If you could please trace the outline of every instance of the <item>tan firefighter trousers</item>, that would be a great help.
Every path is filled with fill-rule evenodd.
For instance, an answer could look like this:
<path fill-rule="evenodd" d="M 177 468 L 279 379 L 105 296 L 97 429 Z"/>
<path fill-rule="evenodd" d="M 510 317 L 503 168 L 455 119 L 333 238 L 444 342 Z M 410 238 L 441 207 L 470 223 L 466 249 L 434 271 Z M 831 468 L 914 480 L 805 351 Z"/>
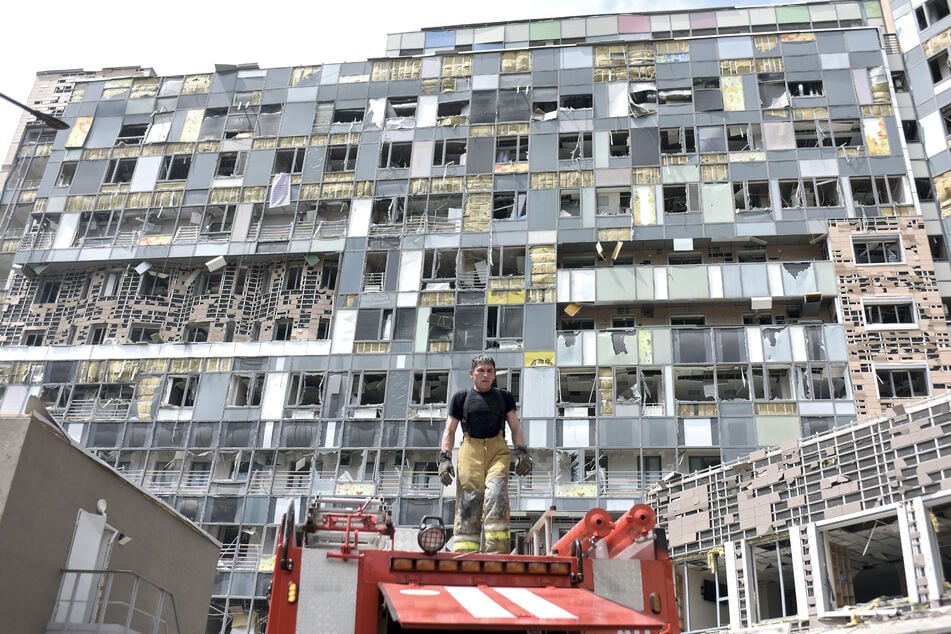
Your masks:
<path fill-rule="evenodd" d="M 475 552 L 480 551 L 492 553 L 510 553 L 508 483 L 511 455 L 504 433 L 500 432 L 495 438 L 472 438 L 465 433 L 458 455 L 458 475 L 456 493 L 456 512 L 454 528 L 454 552 Z"/>

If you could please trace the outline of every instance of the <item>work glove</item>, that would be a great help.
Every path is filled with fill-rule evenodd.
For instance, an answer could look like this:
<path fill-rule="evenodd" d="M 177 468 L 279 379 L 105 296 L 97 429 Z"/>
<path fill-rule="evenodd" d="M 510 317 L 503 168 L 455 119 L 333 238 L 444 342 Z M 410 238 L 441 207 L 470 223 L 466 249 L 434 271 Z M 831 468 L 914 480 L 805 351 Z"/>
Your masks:
<path fill-rule="evenodd" d="M 528 476 L 532 471 L 532 461 L 527 448 L 523 445 L 516 445 L 514 449 L 514 455 L 516 462 L 515 471 L 518 476 Z"/>
<path fill-rule="evenodd" d="M 439 458 L 438 470 L 440 481 L 444 486 L 448 486 L 452 484 L 455 473 L 452 463 L 452 456 L 451 452 L 441 451 Z"/>

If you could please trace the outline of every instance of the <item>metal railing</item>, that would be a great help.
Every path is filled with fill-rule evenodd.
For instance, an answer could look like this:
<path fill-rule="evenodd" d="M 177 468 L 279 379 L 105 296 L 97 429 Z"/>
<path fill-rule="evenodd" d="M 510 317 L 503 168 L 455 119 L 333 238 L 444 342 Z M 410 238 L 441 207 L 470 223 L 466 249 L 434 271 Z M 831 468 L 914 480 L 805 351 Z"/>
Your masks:
<path fill-rule="evenodd" d="M 174 470 L 146 470 L 142 487 L 152 493 L 173 493 L 177 491 L 180 478 L 180 470 L 176 469 Z"/>
<path fill-rule="evenodd" d="M 131 571 L 85 570 L 69 569 L 63 571 L 58 594 L 51 619 L 44 631 L 48 634 L 59 632 L 133 632 L 143 634 L 176 634 L 181 632 L 173 595 L 159 586 Z"/>
<path fill-rule="evenodd" d="M 293 494 L 310 493 L 313 477 L 312 471 L 306 470 L 280 470 L 274 473 L 267 470 L 252 473 L 249 478 L 248 493 L 267 493 L 282 494 L 289 493 Z"/>
<path fill-rule="evenodd" d="M 438 477 L 438 471 L 417 471 L 409 470 L 404 472 L 400 480 L 400 494 L 406 496 L 427 496 L 440 495 L 444 488 Z"/>
<path fill-rule="evenodd" d="M 40 249 L 40 250 L 51 249 L 54 236 L 54 232 L 37 232 L 25 234 L 21 239 L 17 250 L 23 250 Z"/>
<path fill-rule="evenodd" d="M 283 493 L 294 493 L 309 492 L 311 487 L 312 477 L 312 472 L 308 470 L 303 471 L 277 471 L 273 476 L 272 492 L 276 494 Z"/>
<path fill-rule="evenodd" d="M 320 238 L 332 238 L 345 236 L 348 225 L 348 221 L 337 221 L 319 220 L 313 233 Z"/>
<path fill-rule="evenodd" d="M 369 272 L 364 274 L 363 285 L 363 291 L 382 291 L 383 289 L 385 277 L 385 272 Z"/>
<path fill-rule="evenodd" d="M 220 551 L 216 569 L 220 571 L 256 571 L 261 557 L 262 551 L 260 544 L 235 544 L 233 543 L 223 546 Z"/>
<path fill-rule="evenodd" d="M 131 400 L 123 400 L 113 399 L 103 402 L 96 398 L 91 399 L 72 400 L 63 415 L 66 420 L 125 420 L 131 406 Z"/>
<path fill-rule="evenodd" d="M 179 491 L 186 494 L 196 494 L 206 492 L 211 481 L 211 473 L 208 471 L 187 471 L 181 475 L 180 481 Z"/>
<path fill-rule="evenodd" d="M 456 232 L 460 230 L 462 225 L 462 218 L 457 218 L 453 219 L 449 218 L 418 216 L 409 216 L 404 223 L 406 233 L 441 233 Z"/>

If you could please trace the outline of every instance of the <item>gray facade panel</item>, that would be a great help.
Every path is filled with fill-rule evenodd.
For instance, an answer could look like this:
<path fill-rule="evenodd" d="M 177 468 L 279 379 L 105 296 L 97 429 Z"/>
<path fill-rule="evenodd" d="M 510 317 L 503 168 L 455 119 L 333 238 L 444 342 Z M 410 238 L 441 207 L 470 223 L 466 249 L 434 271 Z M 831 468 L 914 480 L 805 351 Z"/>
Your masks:
<path fill-rule="evenodd" d="M 556 306 L 552 304 L 525 304 L 525 310 L 524 323 L 526 324 L 524 346 L 528 350 L 550 350 L 555 348 L 556 332 Z"/>
<path fill-rule="evenodd" d="M 315 106 L 314 102 L 303 102 L 299 103 L 288 103 L 285 107 L 280 130 L 280 136 L 297 136 L 310 134 L 314 120 Z"/>
<path fill-rule="evenodd" d="M 97 117 L 106 117 L 119 115 L 123 115 L 125 112 L 125 102 L 116 98 L 115 100 L 110 100 L 100 101 L 97 103 L 95 113 Z"/>
<path fill-rule="evenodd" d="M 78 164 L 70 189 L 70 195 L 81 195 L 97 193 L 100 189 L 104 177 L 109 164 L 108 160 L 100 160 L 98 161 L 83 161 Z"/>
<path fill-rule="evenodd" d="M 532 172 L 551 171 L 556 170 L 558 165 L 558 137 L 554 134 L 543 134 L 533 133 L 531 136 L 529 158 L 529 167 Z"/>
<path fill-rule="evenodd" d="M 394 370 L 387 373 L 386 398 L 383 409 L 383 416 L 386 418 L 405 418 L 408 413 L 408 402 L 413 380 L 413 371 L 404 371 Z"/>
<path fill-rule="evenodd" d="M 559 210 L 559 196 L 557 190 L 529 190 L 528 195 L 528 230 L 554 230 L 557 225 Z"/>
<path fill-rule="evenodd" d="M 376 176 L 380 158 L 380 146 L 375 143 L 360 143 L 357 155 L 355 174 L 356 180 L 372 180 Z"/>
<path fill-rule="evenodd" d="M 293 70 L 291 67 L 281 67 L 279 68 L 271 68 L 267 69 L 264 90 L 285 88 L 289 86 Z"/>
<path fill-rule="evenodd" d="M 193 158 L 188 178 L 186 182 L 186 188 L 191 189 L 207 188 L 211 183 L 214 176 L 218 158 L 218 155 L 214 153 L 198 153 Z"/>
<path fill-rule="evenodd" d="M 102 116 L 98 112 L 85 143 L 85 148 L 99 148 L 110 147 L 115 144 L 118 134 L 123 124 L 122 117 Z"/>
<path fill-rule="evenodd" d="M 357 293 L 362 291 L 363 285 L 363 273 L 365 256 L 364 252 L 347 251 L 342 255 L 340 269 L 340 276 L 338 284 L 339 292 L 346 293 Z"/>
<path fill-rule="evenodd" d="M 216 420 L 221 418 L 226 401 L 222 396 L 229 393 L 229 375 L 222 373 L 206 373 L 201 375 L 195 399 L 193 414 L 195 420 Z"/>
<path fill-rule="evenodd" d="M 466 169 L 468 174 L 492 173 L 495 155 L 495 137 L 473 137 L 468 140 L 467 147 L 467 156 Z"/>
<path fill-rule="evenodd" d="M 245 186 L 254 186 L 269 185 L 271 180 L 274 164 L 275 150 L 252 150 L 249 154 L 248 161 L 243 182 Z"/>
<path fill-rule="evenodd" d="M 874 29 L 867 28 L 865 29 L 849 30 L 844 33 L 846 40 L 846 44 L 849 51 L 881 51 L 881 43 L 878 31 Z"/>

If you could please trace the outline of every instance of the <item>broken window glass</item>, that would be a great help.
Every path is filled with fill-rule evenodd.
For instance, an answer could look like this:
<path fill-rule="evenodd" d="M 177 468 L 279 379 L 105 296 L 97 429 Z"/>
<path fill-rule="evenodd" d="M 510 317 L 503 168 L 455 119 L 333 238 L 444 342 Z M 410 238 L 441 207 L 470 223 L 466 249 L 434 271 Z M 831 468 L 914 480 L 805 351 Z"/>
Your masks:
<path fill-rule="evenodd" d="M 524 162 L 528 160 L 529 146 L 529 135 L 516 135 L 512 136 L 500 136 L 496 138 L 496 148 L 495 163 L 501 163 Z"/>
<path fill-rule="evenodd" d="M 894 368 L 890 369 L 877 369 L 876 375 L 879 397 L 884 398 L 919 398 L 928 396 L 929 390 L 927 371 L 925 368 Z"/>
<path fill-rule="evenodd" d="M 351 384 L 351 405 L 378 405 L 383 403 L 385 399 L 385 392 L 387 376 L 385 372 L 354 372 Z"/>
<path fill-rule="evenodd" d="M 860 518 L 843 525 L 821 531 L 821 540 L 828 556 L 825 562 L 826 569 L 820 572 L 827 581 L 822 590 L 827 596 L 828 605 L 837 608 L 856 605 L 884 597 L 907 597 L 903 575 L 894 573 L 912 563 L 905 560 L 905 551 L 896 513 L 892 511 L 884 516 L 873 518 Z M 867 547 L 874 542 L 874 548 Z"/>
<path fill-rule="evenodd" d="M 379 168 L 408 168 L 410 165 L 412 150 L 412 142 L 384 142 L 381 148 Z"/>
<path fill-rule="evenodd" d="M 248 152 L 220 152 L 216 172 L 216 176 L 221 177 L 234 177 L 243 176 L 248 156 Z"/>
<path fill-rule="evenodd" d="M 777 328 L 765 327 L 761 329 L 763 344 L 764 357 L 768 361 L 792 361 L 790 338 L 790 334 L 787 328 Z"/>
<path fill-rule="evenodd" d="M 745 124 L 743 125 L 730 125 L 726 127 L 727 139 L 727 149 L 730 151 L 754 151 L 763 149 L 763 144 L 761 126 L 758 124 Z"/>
<path fill-rule="evenodd" d="M 339 108 L 333 110 L 332 123 L 353 124 L 362 122 L 364 118 L 364 108 Z"/>
<path fill-rule="evenodd" d="M 523 334 L 523 324 L 524 306 L 492 306 L 488 307 L 486 331 L 486 348 L 516 349 L 520 348 Z"/>
<path fill-rule="evenodd" d="M 631 207 L 632 192 L 629 187 L 621 188 L 607 188 L 603 187 L 596 190 L 597 212 L 598 215 L 608 215 L 629 214 Z"/>
<path fill-rule="evenodd" d="M 757 211 L 770 210 L 771 206 L 769 191 L 769 183 L 766 181 L 745 181 L 741 183 L 734 183 L 733 188 L 735 209 L 738 211 Z"/>
<path fill-rule="evenodd" d="M 124 158 L 120 159 L 110 159 L 105 177 L 103 182 L 115 184 L 120 183 L 127 183 L 131 181 L 137 162 L 137 158 Z"/>
<path fill-rule="evenodd" d="M 894 263 L 903 261 L 901 245 L 898 237 L 865 237 L 853 239 L 853 248 L 856 264 L 871 264 Z"/>
<path fill-rule="evenodd" d="M 691 127 L 676 127 L 674 128 L 664 128 L 660 129 L 660 145 L 662 154 L 678 154 L 693 153 L 697 152 L 694 134 L 694 129 Z"/>
<path fill-rule="evenodd" d="M 506 89 L 500 90 L 498 96 L 498 121 L 503 122 L 530 121 L 532 112 L 532 99 L 530 94 L 530 90 L 527 88 Z"/>
<path fill-rule="evenodd" d="M 440 405 L 448 402 L 448 392 L 449 376 L 448 371 L 428 370 L 414 372 L 412 395 L 412 404 L 435 404 Z"/>
<path fill-rule="evenodd" d="M 354 170 L 357 165 L 357 144 L 352 145 L 331 145 L 327 146 L 327 161 L 324 167 L 324 171 L 329 172 L 349 172 Z"/>
<path fill-rule="evenodd" d="M 527 196 L 525 192 L 494 192 L 492 197 L 493 211 L 493 220 L 521 219 L 525 217 L 526 213 L 525 207 Z"/>
<path fill-rule="evenodd" d="M 458 140 L 437 140 L 434 145 L 433 162 L 433 166 L 466 165 L 466 139 L 460 139 Z"/>
<path fill-rule="evenodd" d="M 779 539 L 771 541 L 759 542 L 749 545 L 756 589 L 755 595 L 756 621 L 765 621 L 771 619 L 784 619 L 794 617 L 798 614 L 794 569 L 797 563 L 793 558 L 792 550 L 789 539 Z"/>
<path fill-rule="evenodd" d="M 713 367 L 674 367 L 674 399 L 681 402 L 693 402 L 714 401 L 716 396 L 715 376 Z"/>
<path fill-rule="evenodd" d="M 558 135 L 558 156 L 559 160 L 573 160 L 588 159 L 592 158 L 592 133 L 588 132 L 582 132 L 578 133 L 563 133 Z"/>
<path fill-rule="evenodd" d="M 558 373 L 560 377 L 560 402 L 564 405 L 576 404 L 593 405 L 595 401 L 595 373 L 590 371 L 562 370 Z"/>

